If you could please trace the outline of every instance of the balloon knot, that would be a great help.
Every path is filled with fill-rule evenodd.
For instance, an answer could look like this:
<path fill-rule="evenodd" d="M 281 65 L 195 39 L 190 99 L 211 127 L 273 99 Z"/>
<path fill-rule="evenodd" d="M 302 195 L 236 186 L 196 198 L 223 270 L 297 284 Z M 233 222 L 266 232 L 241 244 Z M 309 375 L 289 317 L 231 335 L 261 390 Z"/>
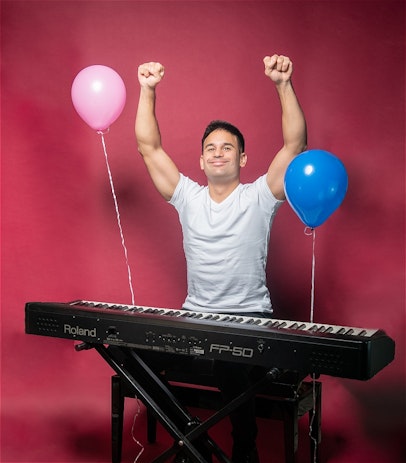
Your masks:
<path fill-rule="evenodd" d="M 306 226 L 304 230 L 304 234 L 307 236 L 312 236 L 314 229 L 313 227 Z"/>

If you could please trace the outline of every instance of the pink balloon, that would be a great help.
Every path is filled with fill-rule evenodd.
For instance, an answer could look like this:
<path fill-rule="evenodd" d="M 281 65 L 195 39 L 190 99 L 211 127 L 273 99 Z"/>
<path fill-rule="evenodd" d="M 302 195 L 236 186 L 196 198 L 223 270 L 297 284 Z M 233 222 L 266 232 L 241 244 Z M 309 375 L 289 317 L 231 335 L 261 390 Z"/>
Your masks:
<path fill-rule="evenodd" d="M 92 128 L 98 131 L 104 131 L 118 118 L 124 107 L 126 99 L 126 89 L 123 81 L 118 73 L 109 67 L 101 65 L 92 65 L 79 72 L 73 82 L 71 92 L 71 96 L 74 107 L 82 119 Z"/>

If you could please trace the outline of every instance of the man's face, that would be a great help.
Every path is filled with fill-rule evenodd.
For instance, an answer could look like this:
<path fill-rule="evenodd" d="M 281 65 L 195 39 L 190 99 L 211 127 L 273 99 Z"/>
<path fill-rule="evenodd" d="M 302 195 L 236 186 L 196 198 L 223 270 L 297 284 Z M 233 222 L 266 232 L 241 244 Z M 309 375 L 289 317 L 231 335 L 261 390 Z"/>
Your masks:
<path fill-rule="evenodd" d="M 239 177 L 240 168 L 246 165 L 246 157 L 245 153 L 240 153 L 239 149 L 238 138 L 229 132 L 224 130 L 219 129 L 212 132 L 204 141 L 202 154 L 200 158 L 200 166 L 208 178 L 234 179 Z"/>

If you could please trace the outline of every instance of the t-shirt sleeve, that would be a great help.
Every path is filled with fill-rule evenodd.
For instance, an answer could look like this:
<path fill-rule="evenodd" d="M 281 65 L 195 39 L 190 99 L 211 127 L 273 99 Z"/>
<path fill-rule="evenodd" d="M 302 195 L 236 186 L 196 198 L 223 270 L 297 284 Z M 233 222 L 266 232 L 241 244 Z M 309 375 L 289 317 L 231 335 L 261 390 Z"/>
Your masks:
<path fill-rule="evenodd" d="M 267 175 L 265 174 L 258 178 L 255 183 L 257 188 L 259 200 L 260 200 L 261 208 L 268 210 L 270 209 L 270 205 L 274 214 L 278 208 L 284 203 L 284 200 L 278 200 L 273 194 L 269 187 L 266 179 Z"/>
<path fill-rule="evenodd" d="M 181 173 L 179 181 L 171 198 L 168 202 L 179 212 L 183 210 L 189 200 L 191 200 L 203 187 L 197 183 Z"/>
<path fill-rule="evenodd" d="M 186 186 L 187 182 L 187 177 L 186 177 L 181 173 L 180 172 L 180 177 L 177 185 L 173 194 L 171 198 L 168 202 L 178 210 L 181 208 L 187 196 L 185 193 Z"/>

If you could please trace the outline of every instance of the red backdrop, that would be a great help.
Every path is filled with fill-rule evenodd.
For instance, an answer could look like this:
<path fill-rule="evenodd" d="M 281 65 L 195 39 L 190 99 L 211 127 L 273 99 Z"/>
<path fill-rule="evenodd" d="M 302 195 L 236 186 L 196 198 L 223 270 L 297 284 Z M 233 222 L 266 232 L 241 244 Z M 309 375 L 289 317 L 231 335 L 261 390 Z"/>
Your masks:
<path fill-rule="evenodd" d="M 78 298 L 130 303 L 127 273 L 100 137 L 79 118 L 72 105 L 70 91 L 74 76 L 92 63 L 110 66 L 122 76 L 127 88 L 126 107 L 105 138 L 132 272 L 136 303 L 179 308 L 185 295 L 185 267 L 177 215 L 155 192 L 136 149 L 133 126 L 138 97 L 137 65 L 147 60 L 160 60 L 166 67 L 166 77 L 159 89 L 158 113 L 165 146 L 185 174 L 201 180 L 198 162 L 201 134 L 208 120 L 226 118 L 240 127 L 247 139 L 248 164 L 242 174 L 245 182 L 263 173 L 280 144 L 280 113 L 275 91 L 263 74 L 262 56 L 276 52 L 290 55 L 295 65 L 294 83 L 308 120 L 309 148 L 327 149 L 342 159 L 349 174 L 349 190 L 342 206 L 316 232 L 315 321 L 384 329 L 397 343 L 396 360 L 369 382 L 323 377 L 323 452 L 325 461 L 339 463 L 399 463 L 404 460 L 404 327 L 404 1 L 377 1 L 307 2 L 237 1 L 197 2 L 151 1 L 2 1 L 1 19 L 2 41 L 2 462 L 108 461 L 109 379 L 111 371 L 94 352 L 75 353 L 71 341 L 24 335 L 24 305 L 26 301 L 69 301 Z M 270 250 L 269 277 L 278 318 L 310 319 L 311 239 L 303 233 L 304 226 L 286 203 L 275 220 Z"/>

